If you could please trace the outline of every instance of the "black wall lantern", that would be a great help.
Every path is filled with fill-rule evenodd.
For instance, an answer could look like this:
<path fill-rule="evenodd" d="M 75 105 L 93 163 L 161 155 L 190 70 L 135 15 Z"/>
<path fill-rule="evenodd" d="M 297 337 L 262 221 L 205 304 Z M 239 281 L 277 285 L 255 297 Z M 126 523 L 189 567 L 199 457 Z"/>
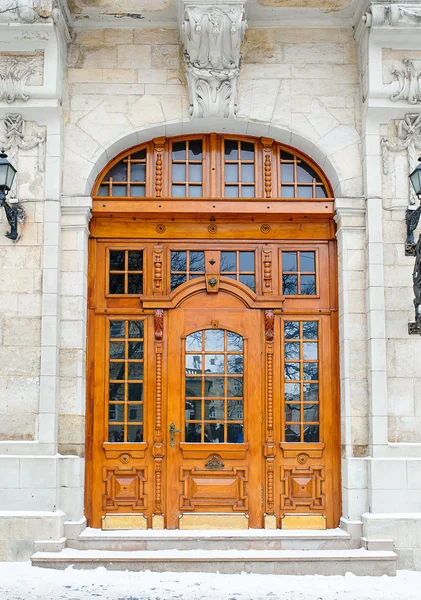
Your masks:
<path fill-rule="evenodd" d="M 18 229 L 17 231 L 19 209 L 14 206 L 10 206 L 6 201 L 6 196 L 10 190 L 13 184 L 17 170 L 14 168 L 8 160 L 7 156 L 3 149 L 0 153 L 0 207 L 4 207 L 6 215 L 6 217 L 11 228 L 10 232 L 5 235 L 10 239 L 15 240 L 18 238 Z"/>
<path fill-rule="evenodd" d="M 421 242 L 421 233 L 416 243 L 414 239 L 414 232 L 418 225 L 421 215 L 421 205 L 414 210 L 407 209 L 406 214 L 407 236 L 405 247 L 405 254 L 408 256 L 415 256 L 415 261 L 413 273 L 413 283 L 415 315 L 415 321 L 408 324 L 408 332 L 411 334 L 421 334 Z M 409 176 L 411 183 L 420 202 L 421 203 L 421 158 L 420 156 L 419 163 L 413 172 Z"/>

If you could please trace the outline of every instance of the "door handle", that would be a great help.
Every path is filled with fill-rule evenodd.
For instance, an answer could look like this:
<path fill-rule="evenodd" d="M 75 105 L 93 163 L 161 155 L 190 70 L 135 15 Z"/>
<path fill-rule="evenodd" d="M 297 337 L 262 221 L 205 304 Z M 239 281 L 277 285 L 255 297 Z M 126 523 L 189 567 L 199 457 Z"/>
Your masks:
<path fill-rule="evenodd" d="M 172 422 L 169 427 L 170 437 L 170 446 L 173 448 L 175 445 L 175 433 L 181 433 L 181 430 L 179 430 L 175 429 L 175 424 Z"/>

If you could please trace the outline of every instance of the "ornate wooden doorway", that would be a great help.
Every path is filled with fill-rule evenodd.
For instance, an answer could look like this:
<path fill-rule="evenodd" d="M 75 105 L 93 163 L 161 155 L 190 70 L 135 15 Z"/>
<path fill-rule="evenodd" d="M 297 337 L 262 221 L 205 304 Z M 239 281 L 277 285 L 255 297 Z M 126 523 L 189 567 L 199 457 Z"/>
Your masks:
<path fill-rule="evenodd" d="M 339 432 L 336 259 L 331 191 L 325 177 L 308 158 L 268 140 L 222 138 L 214 134 L 173 140 L 159 139 L 126 152 L 105 169 L 95 185 L 90 255 L 86 493 L 86 511 L 90 526 L 112 528 L 321 528 L 338 526 L 340 511 Z"/>

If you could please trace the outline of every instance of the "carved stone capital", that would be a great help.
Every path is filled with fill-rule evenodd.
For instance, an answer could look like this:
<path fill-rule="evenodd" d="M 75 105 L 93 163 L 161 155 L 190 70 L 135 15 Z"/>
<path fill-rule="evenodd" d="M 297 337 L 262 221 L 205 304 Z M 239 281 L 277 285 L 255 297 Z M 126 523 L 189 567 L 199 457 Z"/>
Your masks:
<path fill-rule="evenodd" d="M 246 29 L 245 5 L 247 0 L 228 0 L 222 3 L 209 0 L 181 0 L 180 19 L 180 33 L 184 48 L 184 56 L 191 103 L 190 111 L 193 117 L 221 117 L 226 118 L 234 116 L 236 112 L 237 85 L 241 67 L 241 54 L 240 50 Z"/>
<path fill-rule="evenodd" d="M 390 99 L 395 102 L 402 100 L 406 101 L 410 104 L 416 104 L 421 103 L 421 70 L 417 69 L 412 61 L 406 58 L 402 63 L 402 67 L 394 69 L 392 73 L 398 82 L 399 88 L 398 92 L 390 96 Z"/>
<path fill-rule="evenodd" d="M 388 3 L 376 4 L 372 4 L 363 17 L 366 26 L 370 28 L 391 27 L 421 27 L 421 8 L 418 2 L 405 2 L 404 4 Z"/>

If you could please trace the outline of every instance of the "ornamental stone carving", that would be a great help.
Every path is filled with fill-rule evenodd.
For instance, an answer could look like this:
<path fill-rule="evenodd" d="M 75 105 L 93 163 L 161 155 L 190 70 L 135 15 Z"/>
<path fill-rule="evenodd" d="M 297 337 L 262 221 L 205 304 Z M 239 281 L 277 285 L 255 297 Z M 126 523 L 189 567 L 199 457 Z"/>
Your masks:
<path fill-rule="evenodd" d="M 371 28 L 386 27 L 390 27 L 421 26 L 421 8 L 418 1 L 403 5 L 394 3 L 375 4 L 371 5 L 369 9 L 363 18 L 367 26 Z"/>
<path fill-rule="evenodd" d="M 0 22 L 9 21 L 16 21 L 24 23 L 33 23 L 37 21 L 51 17 L 55 2 L 54 0 L 0 0 Z"/>
<path fill-rule="evenodd" d="M 417 70 L 413 62 L 407 59 L 403 61 L 403 67 L 399 69 L 395 69 L 392 73 L 398 81 L 399 85 L 399 89 L 397 93 L 391 95 L 390 98 L 393 101 L 397 101 L 404 100 L 411 104 L 416 104 L 421 103 L 421 70 Z"/>
<path fill-rule="evenodd" d="M 29 78 L 35 73 L 34 65 L 27 61 L 21 61 L 9 56 L 0 72 L 0 101 L 5 101 L 10 104 L 14 102 L 16 99 L 26 101 L 30 100 L 30 94 L 28 93 L 27 86 Z"/>
<path fill-rule="evenodd" d="M 235 115 L 238 80 L 241 67 L 241 55 L 240 48 L 246 31 L 245 10 L 246 0 L 228 0 L 222 4 L 204 0 L 181 0 L 181 39 L 184 45 L 184 56 L 191 103 L 190 112 L 193 117 L 218 117 L 227 118 Z"/>

